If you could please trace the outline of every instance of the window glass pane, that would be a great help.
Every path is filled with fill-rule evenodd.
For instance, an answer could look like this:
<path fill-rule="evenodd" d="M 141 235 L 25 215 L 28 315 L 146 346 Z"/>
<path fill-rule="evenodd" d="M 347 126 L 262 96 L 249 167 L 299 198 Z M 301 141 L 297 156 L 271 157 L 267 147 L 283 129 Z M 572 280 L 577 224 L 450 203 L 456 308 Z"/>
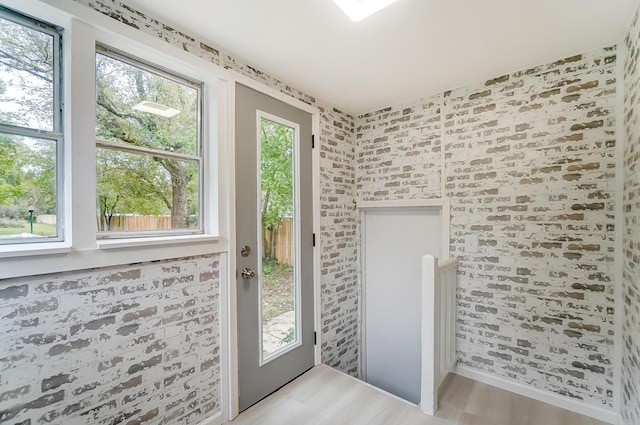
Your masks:
<path fill-rule="evenodd" d="M 97 139 L 114 141 L 161 150 L 194 155 L 198 153 L 198 114 L 199 110 L 198 89 L 111 57 L 98 53 L 96 57 L 97 87 Z"/>
<path fill-rule="evenodd" d="M 123 231 L 130 232 L 181 229 L 200 229 L 199 216 L 199 162 L 154 157 L 146 154 L 130 153 L 116 150 L 97 148 L 97 230 L 101 232 L 112 232 Z"/>
<path fill-rule="evenodd" d="M 0 122 L 54 132 L 54 36 L 13 22 L 0 16 Z"/>
<path fill-rule="evenodd" d="M 53 237 L 57 236 L 56 227 L 56 141 L 0 134 L 0 240 L 42 237 Z"/>

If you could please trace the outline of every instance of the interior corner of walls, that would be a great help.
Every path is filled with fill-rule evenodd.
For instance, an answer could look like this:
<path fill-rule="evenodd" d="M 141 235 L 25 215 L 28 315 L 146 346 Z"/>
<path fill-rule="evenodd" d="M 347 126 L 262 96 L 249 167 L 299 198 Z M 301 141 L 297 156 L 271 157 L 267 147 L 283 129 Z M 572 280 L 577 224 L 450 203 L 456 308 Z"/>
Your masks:
<path fill-rule="evenodd" d="M 615 224 L 611 213 L 615 207 L 615 143 L 600 143 L 615 132 L 615 69 L 610 48 L 601 48 L 546 64 L 463 86 L 419 101 L 401 104 L 360 116 L 357 149 L 356 176 L 358 198 L 368 201 L 445 197 L 450 200 L 451 254 L 461 259 L 459 296 L 466 300 L 460 317 L 471 324 L 461 329 L 460 347 L 462 359 L 470 363 L 492 362 L 501 371 L 536 372 L 523 365 L 536 354 L 550 358 L 539 367 L 562 382 L 566 382 L 548 351 L 548 338 L 574 358 L 572 364 L 589 366 L 579 359 L 590 354 L 569 347 L 574 339 L 595 344 L 599 356 L 606 359 L 602 374 L 585 368 L 574 373 L 580 386 L 577 396 L 607 405 L 611 388 L 606 377 L 613 372 L 613 350 L 609 343 L 597 343 L 598 335 L 574 328 L 601 322 L 604 318 L 580 309 L 579 304 L 603 306 L 604 311 L 614 311 L 608 295 L 615 281 L 613 257 L 596 254 L 612 251 L 615 244 Z M 551 287 L 539 289 L 539 294 L 523 298 L 517 289 L 541 281 L 552 281 Z M 478 236 L 478 252 L 466 252 L 463 235 Z M 441 173 L 441 186 L 432 194 L 429 190 L 429 176 L 436 171 Z M 578 265 L 584 265 L 600 277 L 596 287 L 592 286 Z M 551 389 L 552 385 L 532 373 L 531 387 Z M 606 317 L 599 335 L 612 332 L 613 317 Z M 560 318 L 555 309 L 570 311 L 577 319 Z M 517 337 L 501 329 L 517 329 Z M 536 308 L 537 315 L 527 312 L 527 306 Z M 538 230 L 541 223 L 550 223 L 546 230 Z M 479 329 L 490 329 L 494 332 L 480 333 Z M 505 337 L 498 341 L 491 334 Z M 565 386 L 570 393 L 576 388 Z"/>
<path fill-rule="evenodd" d="M 625 226 L 621 232 L 623 249 L 622 260 L 623 264 L 621 293 L 627 301 L 617 300 L 621 310 L 618 315 L 622 325 L 621 346 L 621 368 L 619 375 L 622 382 L 619 390 L 621 417 L 629 424 L 640 423 L 640 371 L 636 360 L 640 354 L 640 343 L 636 337 L 640 332 L 640 289 L 637 284 L 640 280 L 640 269 L 638 269 L 636 260 L 640 254 L 640 232 L 637 225 L 640 219 L 640 206 L 634 201 L 640 189 L 640 177 L 637 172 L 640 165 L 637 153 L 640 149 L 640 108 L 636 100 L 640 94 L 640 64 L 637 52 L 640 48 L 640 7 L 636 10 L 621 50 L 624 59 L 623 70 L 624 74 L 621 78 L 624 82 L 624 105 L 622 109 L 623 123 L 618 123 L 624 127 L 623 150 L 619 161 L 623 161 L 622 186 L 623 217 L 620 221 Z"/>
<path fill-rule="evenodd" d="M 321 240 L 321 259 L 323 266 L 321 281 L 323 289 L 322 306 L 322 363 L 353 376 L 359 374 L 359 347 L 360 341 L 358 325 L 359 303 L 357 260 L 357 212 L 354 205 L 356 190 L 354 170 L 355 156 L 354 118 L 330 106 L 319 104 L 321 133 L 320 144 L 321 153 L 320 160 L 321 189 L 320 202 L 322 206 L 320 221 L 320 230 L 323 236 Z"/>
<path fill-rule="evenodd" d="M 624 202 L 625 196 L 624 191 L 625 179 L 624 154 L 626 143 L 626 131 L 625 120 L 620 117 L 626 117 L 625 108 L 625 73 L 627 57 L 626 42 L 618 43 L 617 58 L 616 117 L 616 166 L 615 197 L 617 201 L 615 206 L 616 228 L 616 244 L 614 253 L 616 274 L 615 279 L 617 284 L 614 289 L 615 305 L 614 321 L 615 325 L 614 342 L 614 354 L 613 358 L 614 366 L 613 404 L 616 411 L 621 411 L 622 405 L 622 363 L 624 347 L 623 329 L 624 317 L 624 244 L 625 225 L 624 216 Z"/>

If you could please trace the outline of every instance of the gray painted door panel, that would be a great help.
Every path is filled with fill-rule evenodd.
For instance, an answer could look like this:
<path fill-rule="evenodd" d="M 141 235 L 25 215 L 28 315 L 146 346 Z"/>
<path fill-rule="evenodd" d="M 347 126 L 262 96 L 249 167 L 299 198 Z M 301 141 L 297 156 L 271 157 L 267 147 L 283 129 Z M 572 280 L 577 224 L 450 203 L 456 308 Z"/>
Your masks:
<path fill-rule="evenodd" d="M 314 363 L 313 276 L 313 250 L 312 243 L 313 221 L 312 206 L 311 115 L 305 112 L 237 83 L 236 93 L 236 236 L 238 277 L 237 282 L 238 324 L 239 404 L 241 412 L 312 367 Z M 257 183 L 258 179 L 257 150 L 257 109 L 300 125 L 299 149 L 300 191 L 300 242 L 301 294 L 301 322 L 302 345 L 259 367 L 260 349 L 260 329 L 258 269 L 257 247 L 259 242 L 257 210 L 259 200 Z M 245 266 L 257 272 L 255 278 L 243 279 L 240 272 Z M 240 249 L 244 244 L 253 248 L 247 258 L 240 255 Z"/>
<path fill-rule="evenodd" d="M 364 219 L 364 295 L 363 299 L 365 315 L 364 320 L 365 360 L 364 369 L 368 383 L 416 404 L 420 402 L 422 361 L 421 338 L 421 312 L 422 277 L 421 260 L 424 254 L 440 256 L 442 244 L 442 222 L 440 210 L 436 208 L 381 208 L 366 211 Z"/>

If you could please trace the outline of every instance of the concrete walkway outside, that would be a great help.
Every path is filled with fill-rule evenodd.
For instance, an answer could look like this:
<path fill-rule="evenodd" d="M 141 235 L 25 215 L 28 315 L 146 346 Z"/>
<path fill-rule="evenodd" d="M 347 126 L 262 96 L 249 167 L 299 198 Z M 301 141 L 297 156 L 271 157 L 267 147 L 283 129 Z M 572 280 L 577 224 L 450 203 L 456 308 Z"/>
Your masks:
<path fill-rule="evenodd" d="M 263 332 L 264 332 L 263 341 L 263 354 L 266 355 L 273 352 L 286 345 L 283 341 L 290 331 L 295 325 L 295 311 L 290 311 L 274 317 L 269 320 L 264 327 Z"/>

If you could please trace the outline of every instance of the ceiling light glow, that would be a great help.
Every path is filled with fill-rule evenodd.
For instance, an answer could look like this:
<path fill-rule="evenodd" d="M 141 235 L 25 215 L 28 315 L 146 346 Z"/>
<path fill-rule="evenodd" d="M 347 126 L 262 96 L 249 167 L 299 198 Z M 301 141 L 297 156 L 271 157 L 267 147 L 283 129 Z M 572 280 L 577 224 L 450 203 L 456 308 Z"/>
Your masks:
<path fill-rule="evenodd" d="M 154 102 L 147 101 L 143 101 L 133 106 L 133 109 L 136 110 L 149 113 L 168 118 L 178 115 L 182 111 Z"/>
<path fill-rule="evenodd" d="M 354 22 L 357 22 L 388 6 L 398 0 L 333 0 L 336 5 Z"/>

